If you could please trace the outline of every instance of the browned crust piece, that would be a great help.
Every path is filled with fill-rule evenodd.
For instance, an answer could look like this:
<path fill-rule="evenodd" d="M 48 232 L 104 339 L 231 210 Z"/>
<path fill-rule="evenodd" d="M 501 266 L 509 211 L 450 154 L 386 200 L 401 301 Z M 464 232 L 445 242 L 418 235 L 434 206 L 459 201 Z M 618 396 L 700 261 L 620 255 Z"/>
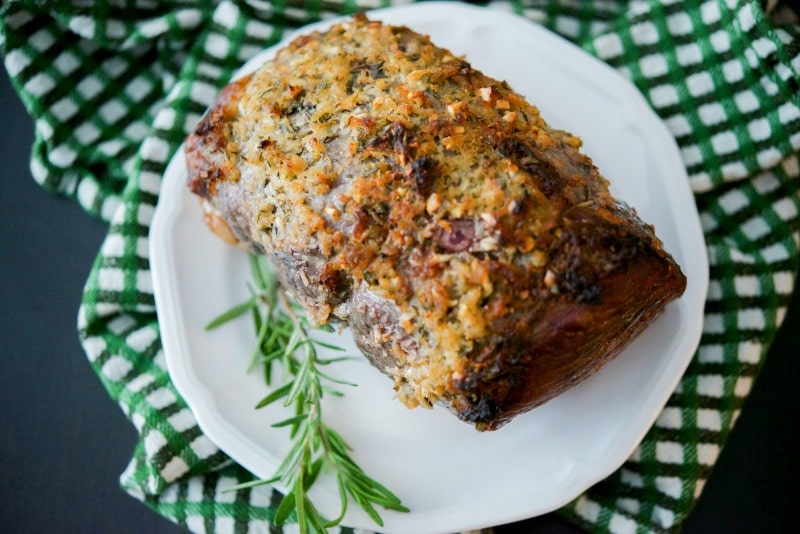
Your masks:
<path fill-rule="evenodd" d="M 229 240 L 269 257 L 283 286 L 289 288 L 314 322 L 345 321 L 353 328 L 357 344 L 373 364 L 393 379 L 398 397 L 409 406 L 441 404 L 482 430 L 492 430 L 583 380 L 616 354 L 685 289 L 686 279 L 649 226 L 609 194 L 607 182 L 580 149 L 580 139 L 549 127 L 536 109 L 503 82 L 492 79 L 408 28 L 389 26 L 358 16 L 327 31 L 297 38 L 257 72 L 227 86 L 186 143 L 189 188 L 203 199 L 208 223 Z"/>

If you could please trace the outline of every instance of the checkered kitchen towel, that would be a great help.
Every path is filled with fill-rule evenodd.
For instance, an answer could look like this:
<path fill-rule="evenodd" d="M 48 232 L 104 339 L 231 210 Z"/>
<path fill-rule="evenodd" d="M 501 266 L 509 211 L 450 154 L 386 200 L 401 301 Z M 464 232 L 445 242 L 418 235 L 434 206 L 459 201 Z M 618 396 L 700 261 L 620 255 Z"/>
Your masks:
<path fill-rule="evenodd" d="M 87 281 L 78 327 L 84 348 L 99 378 L 141 434 L 134 456 L 121 478 L 123 488 L 161 514 L 194 531 L 267 530 L 280 496 L 266 487 L 224 494 L 222 490 L 250 477 L 204 436 L 167 375 L 159 337 L 148 260 L 148 230 L 166 163 L 234 70 L 259 50 L 279 40 L 284 31 L 325 16 L 391 4 L 381 0 L 170 2 L 123 0 L 95 3 L 78 1 L 4 3 L 0 44 L 9 75 L 34 122 L 36 135 L 31 162 L 32 175 L 45 189 L 71 198 L 109 224 L 109 232 Z M 798 268 L 800 112 L 798 26 L 774 24 L 761 2 L 740 0 L 679 1 L 532 1 L 492 2 L 488 8 L 512 10 L 557 32 L 613 66 L 639 88 L 678 141 L 701 214 L 712 268 L 701 345 L 682 381 L 640 446 L 621 469 L 562 509 L 563 515 L 592 531 L 668 530 L 680 524 L 696 501 L 734 423 L 789 302 Z"/>

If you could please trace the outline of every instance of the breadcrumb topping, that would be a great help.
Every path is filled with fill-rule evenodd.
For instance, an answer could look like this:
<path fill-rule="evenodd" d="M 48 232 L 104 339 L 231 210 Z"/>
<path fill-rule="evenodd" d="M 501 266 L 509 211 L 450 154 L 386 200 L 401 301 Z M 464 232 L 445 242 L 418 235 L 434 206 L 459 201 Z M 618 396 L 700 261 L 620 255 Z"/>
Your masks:
<path fill-rule="evenodd" d="M 235 171 L 220 179 L 246 181 L 248 199 L 258 199 L 249 226 L 255 230 L 250 238 L 268 250 L 293 250 L 324 257 L 326 273 L 344 273 L 351 288 L 363 288 L 397 304 L 401 328 L 417 337 L 415 350 L 394 342 L 392 352 L 398 364 L 392 368 L 398 396 L 409 406 L 427 406 L 455 391 L 461 379 L 471 374 L 477 349 L 488 344 L 493 328 L 528 298 L 548 298 L 558 292 L 559 274 L 550 262 L 561 216 L 568 207 L 584 203 L 612 206 L 606 183 L 586 156 L 579 153 L 580 139 L 547 126 L 537 109 L 503 82 L 482 74 L 465 61 L 408 29 L 359 18 L 334 26 L 325 34 L 316 33 L 296 39 L 246 80 L 231 127 L 228 153 Z M 312 318 L 320 324 L 337 317 L 345 319 L 350 310 L 331 301 L 312 309 Z M 374 343 L 387 343 L 387 330 L 375 329 Z M 303 286 L 325 284 L 304 273 Z"/>

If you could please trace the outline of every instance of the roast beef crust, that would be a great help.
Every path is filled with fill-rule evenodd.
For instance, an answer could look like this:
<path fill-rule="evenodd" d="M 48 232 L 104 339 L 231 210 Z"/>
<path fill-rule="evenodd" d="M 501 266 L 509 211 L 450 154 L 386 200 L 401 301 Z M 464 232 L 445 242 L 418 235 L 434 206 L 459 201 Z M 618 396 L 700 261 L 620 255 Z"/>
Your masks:
<path fill-rule="evenodd" d="M 397 396 L 409 406 L 441 404 L 481 430 L 496 430 L 516 415 L 543 403 L 587 377 L 615 355 L 685 289 L 686 279 L 647 223 L 609 194 L 607 182 L 580 148 L 580 139 L 548 126 L 537 109 L 501 81 L 487 77 L 466 62 L 405 27 L 390 26 L 358 16 L 325 32 L 298 37 L 256 72 L 226 87 L 186 143 L 189 188 L 204 201 L 207 221 L 248 250 L 268 255 L 279 278 L 315 322 L 344 321 L 352 327 L 358 346 L 375 366 L 394 380 Z"/>

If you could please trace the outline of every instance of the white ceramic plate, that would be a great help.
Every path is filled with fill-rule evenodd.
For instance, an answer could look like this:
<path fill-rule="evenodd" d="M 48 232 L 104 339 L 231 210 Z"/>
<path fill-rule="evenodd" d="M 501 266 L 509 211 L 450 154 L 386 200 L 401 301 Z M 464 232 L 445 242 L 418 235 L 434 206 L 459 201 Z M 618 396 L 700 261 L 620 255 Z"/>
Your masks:
<path fill-rule="evenodd" d="M 699 342 L 708 271 L 705 247 L 695 206 L 676 144 L 637 91 L 614 71 L 549 31 L 511 14 L 457 4 L 427 3 L 372 12 L 371 17 L 429 34 L 434 42 L 462 55 L 488 75 L 505 80 L 539 107 L 550 124 L 582 136 L 586 151 L 612 183 L 613 194 L 634 206 L 645 220 L 655 225 L 657 232 L 689 277 L 686 293 L 620 355 L 592 378 L 494 433 L 479 433 L 442 409 L 408 410 L 393 398 L 392 383 L 363 360 L 339 364 L 338 373 L 359 384 L 342 399 L 330 399 L 324 407 L 328 423 L 341 432 L 353 447 L 356 461 L 396 493 L 411 510 L 408 514 L 384 512 L 385 532 L 449 532 L 501 524 L 545 513 L 561 506 L 618 468 L 641 440 L 677 384 Z M 259 373 L 245 373 L 254 338 L 248 319 L 208 333 L 202 328 L 212 317 L 247 298 L 248 267 L 245 253 L 224 244 L 204 227 L 198 203 L 185 188 L 186 171 L 182 153 L 177 154 L 167 170 L 150 235 L 152 270 L 162 338 L 171 378 L 194 412 L 205 434 L 230 456 L 259 477 L 270 477 L 289 445 L 286 429 L 269 428 L 281 416 L 279 409 L 253 410 L 266 391 Z M 329 518 L 337 515 L 338 497 L 332 478 L 322 478 L 311 495 Z M 352 527 L 377 528 L 365 514 L 351 505 L 344 523 Z M 345 333 L 333 341 L 355 350 L 351 337 Z M 248 70 L 269 57 L 270 50 L 244 68 Z"/>

